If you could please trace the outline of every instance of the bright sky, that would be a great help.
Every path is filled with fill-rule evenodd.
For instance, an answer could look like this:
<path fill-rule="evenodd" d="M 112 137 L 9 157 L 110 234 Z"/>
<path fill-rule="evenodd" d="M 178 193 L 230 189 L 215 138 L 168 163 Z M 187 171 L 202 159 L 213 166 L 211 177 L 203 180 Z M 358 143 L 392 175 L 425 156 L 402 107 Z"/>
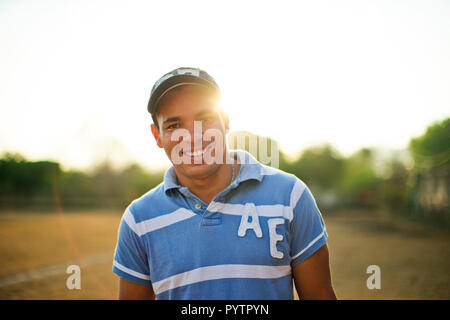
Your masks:
<path fill-rule="evenodd" d="M 181 66 L 200 67 L 210 73 L 222 88 L 224 106 L 230 111 L 231 130 L 245 130 L 277 139 L 285 152 L 295 152 L 311 145 L 328 141 L 346 155 L 362 147 L 405 148 L 411 137 L 422 134 L 430 123 L 450 116 L 450 1 L 382 1 L 378 0 L 334 1 L 94 1 L 12 1 L 0 0 L 0 151 L 20 152 L 30 159 L 49 159 L 61 162 L 65 168 L 85 168 L 108 157 L 120 164 L 135 160 L 149 168 L 159 168 L 169 163 L 163 151 L 157 148 L 149 129 L 151 120 L 146 108 L 152 84 L 164 73 Z"/>

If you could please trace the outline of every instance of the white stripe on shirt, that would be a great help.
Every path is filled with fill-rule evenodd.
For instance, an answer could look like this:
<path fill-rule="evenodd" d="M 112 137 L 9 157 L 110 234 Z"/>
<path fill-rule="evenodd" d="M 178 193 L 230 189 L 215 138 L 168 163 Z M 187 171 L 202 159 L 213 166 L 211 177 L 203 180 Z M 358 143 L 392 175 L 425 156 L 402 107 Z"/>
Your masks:
<path fill-rule="evenodd" d="M 179 208 L 173 212 L 136 223 L 131 211 L 127 209 L 124 215 L 124 220 L 133 231 L 139 236 L 173 224 L 195 216 L 196 214 L 190 210 L 185 208 Z M 257 212 L 259 216 L 268 217 L 282 217 L 290 221 L 293 219 L 293 211 L 305 188 L 305 184 L 297 180 L 292 189 L 290 197 L 290 206 L 285 206 L 281 204 L 265 205 L 259 205 L 255 206 Z M 206 209 L 211 212 L 220 212 L 224 214 L 235 215 L 243 215 L 246 209 L 244 204 L 223 203 L 212 201 Z"/>
<path fill-rule="evenodd" d="M 173 212 L 168 214 L 166 214 L 153 218 L 136 223 L 132 214 L 128 208 L 124 215 L 124 219 L 128 226 L 139 236 L 141 236 L 147 233 L 173 224 L 190 218 L 196 215 L 195 213 L 190 210 L 184 208 L 180 208 Z"/>
<path fill-rule="evenodd" d="M 293 217 L 293 213 L 294 209 L 296 206 L 306 187 L 306 185 L 302 182 L 300 180 L 296 180 L 296 181 L 293 188 L 292 189 L 290 197 L 290 207 L 291 211 L 290 213 L 291 215 L 289 220 L 292 221 Z"/>
<path fill-rule="evenodd" d="M 159 294 L 165 291 L 192 284 L 204 281 L 221 279 L 240 278 L 265 279 L 274 279 L 283 277 L 291 274 L 291 266 L 289 265 L 278 266 L 260 265 L 228 264 L 218 265 L 202 267 L 174 275 L 159 281 L 153 283 L 152 285 L 156 294 Z"/>
<path fill-rule="evenodd" d="M 148 275 L 143 274 L 128 268 L 122 265 L 115 260 L 113 261 L 113 265 L 119 269 L 120 270 L 135 277 L 146 280 L 150 280 L 150 276 Z"/>
<path fill-rule="evenodd" d="M 293 260 L 300 256 L 302 254 L 313 245 L 324 236 L 325 232 L 325 228 L 324 231 L 320 234 L 314 239 L 303 249 L 297 254 L 295 255 L 291 258 Z"/>
<path fill-rule="evenodd" d="M 258 216 L 269 217 L 282 217 L 289 220 L 290 216 L 290 208 L 281 204 L 275 204 L 273 205 L 255 205 Z M 243 204 L 224 203 L 218 202 L 211 202 L 207 210 L 211 212 L 219 212 L 224 214 L 235 215 L 243 215 L 247 210 L 245 205 Z"/>

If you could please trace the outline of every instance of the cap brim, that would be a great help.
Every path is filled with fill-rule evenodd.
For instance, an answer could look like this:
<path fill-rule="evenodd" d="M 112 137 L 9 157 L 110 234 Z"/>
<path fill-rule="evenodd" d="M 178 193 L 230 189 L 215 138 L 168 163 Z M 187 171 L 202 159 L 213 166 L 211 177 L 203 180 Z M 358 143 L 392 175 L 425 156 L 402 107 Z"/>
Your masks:
<path fill-rule="evenodd" d="M 152 94 L 149 101 L 148 106 L 148 110 L 152 115 L 157 109 L 158 103 L 161 98 L 171 90 L 182 85 L 196 84 L 203 85 L 220 92 L 219 88 L 212 82 L 205 79 L 190 75 L 182 74 L 184 75 L 177 75 L 170 78 L 161 83 L 158 87 Z"/>

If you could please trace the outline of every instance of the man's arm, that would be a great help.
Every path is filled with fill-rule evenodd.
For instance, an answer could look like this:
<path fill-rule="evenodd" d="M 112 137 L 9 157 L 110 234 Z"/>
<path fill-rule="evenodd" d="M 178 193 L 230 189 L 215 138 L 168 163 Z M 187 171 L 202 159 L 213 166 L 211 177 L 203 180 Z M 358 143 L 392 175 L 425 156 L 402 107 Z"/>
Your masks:
<path fill-rule="evenodd" d="M 337 299 L 336 298 L 332 285 L 329 263 L 329 255 L 327 245 L 325 244 L 305 260 L 293 267 L 293 273 L 295 286 L 300 299 L 311 300 Z"/>
<path fill-rule="evenodd" d="M 155 295 L 152 286 L 139 284 L 132 282 L 120 277 L 119 288 L 119 297 L 118 295 L 119 300 L 155 300 Z"/>

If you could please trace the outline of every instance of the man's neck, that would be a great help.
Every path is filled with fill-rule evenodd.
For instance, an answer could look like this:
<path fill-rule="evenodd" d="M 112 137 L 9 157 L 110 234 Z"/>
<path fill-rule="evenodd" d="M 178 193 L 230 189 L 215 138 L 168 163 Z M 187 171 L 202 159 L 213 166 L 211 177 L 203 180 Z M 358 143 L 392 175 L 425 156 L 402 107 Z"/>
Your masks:
<path fill-rule="evenodd" d="M 240 164 L 234 161 L 233 160 L 233 164 L 229 163 L 221 164 L 217 170 L 209 176 L 202 178 L 197 179 L 193 178 L 186 177 L 182 175 L 177 174 L 178 182 L 182 185 L 186 187 L 195 195 L 205 203 L 208 204 L 213 200 L 216 195 L 230 185 L 233 174 L 233 165 L 235 168 L 235 177 L 237 177 L 240 168 Z"/>

